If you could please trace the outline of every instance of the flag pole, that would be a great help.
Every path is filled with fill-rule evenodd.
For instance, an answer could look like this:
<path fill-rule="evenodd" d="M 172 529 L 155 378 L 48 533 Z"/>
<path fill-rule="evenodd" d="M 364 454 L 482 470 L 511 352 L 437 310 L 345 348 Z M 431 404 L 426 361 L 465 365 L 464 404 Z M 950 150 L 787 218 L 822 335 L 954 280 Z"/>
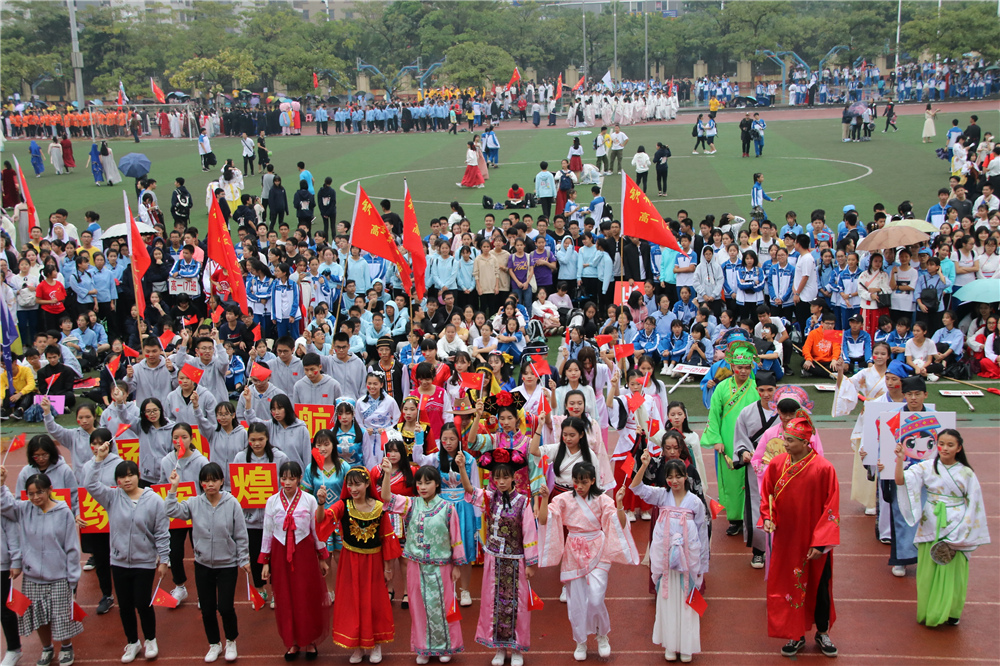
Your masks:
<path fill-rule="evenodd" d="M 621 274 L 620 279 L 624 282 L 624 258 L 623 254 L 624 244 L 624 233 L 622 233 L 619 240 L 620 246 L 620 258 Z M 624 170 L 622 172 L 621 184 L 622 200 L 621 209 L 623 215 L 624 213 L 624 208 L 626 193 L 626 174 Z M 624 218 L 622 221 L 621 229 L 623 230 L 624 226 Z M 641 251 L 640 253 L 640 264 L 641 262 Z"/>
<path fill-rule="evenodd" d="M 355 225 L 360 198 L 360 178 L 356 184 L 356 190 L 354 206 L 352 213 L 350 234 L 348 244 L 348 257 L 344 259 L 345 265 L 347 267 L 347 261 L 350 257 L 350 248 L 351 248 L 356 225 Z M 347 276 L 346 268 L 345 269 L 344 280 L 344 285 L 341 289 L 341 293 L 338 302 L 337 312 L 335 318 L 334 333 L 335 335 L 339 327 L 339 320 L 342 312 L 344 293 L 346 288 Z"/>

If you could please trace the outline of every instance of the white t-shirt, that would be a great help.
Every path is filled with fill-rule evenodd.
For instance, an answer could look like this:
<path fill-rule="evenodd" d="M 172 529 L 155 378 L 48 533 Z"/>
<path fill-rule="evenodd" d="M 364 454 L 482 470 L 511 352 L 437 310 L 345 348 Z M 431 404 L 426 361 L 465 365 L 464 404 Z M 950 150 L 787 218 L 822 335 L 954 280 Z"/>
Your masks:
<path fill-rule="evenodd" d="M 612 132 L 610 135 L 612 141 L 611 148 L 613 150 L 623 150 L 625 142 L 630 138 L 623 132 Z"/>
<path fill-rule="evenodd" d="M 911 264 L 909 269 L 905 270 L 901 268 L 897 268 L 896 273 L 896 279 L 897 289 L 892 292 L 890 304 L 891 309 L 911 312 L 913 310 L 914 298 L 914 291 L 898 291 L 900 285 L 904 286 L 915 287 L 917 281 L 919 276 L 918 272 Z"/>
<path fill-rule="evenodd" d="M 778 332 L 774 339 L 779 339 L 786 330 L 786 329 L 779 317 L 772 316 L 770 322 L 775 325 L 778 330 Z M 754 328 L 754 337 L 763 339 L 763 323 L 758 322 Z"/>
<path fill-rule="evenodd" d="M 815 260 L 810 253 L 807 253 L 796 260 L 793 278 L 793 291 L 798 288 L 799 283 L 803 277 L 808 277 L 807 282 L 799 294 L 801 300 L 807 302 L 815 300 L 818 294 L 818 285 Z"/>
<path fill-rule="evenodd" d="M 937 351 L 936 345 L 930 337 L 926 337 L 922 346 L 917 346 L 913 338 L 907 341 L 904 348 L 904 353 L 906 357 L 912 357 L 915 365 L 918 369 L 927 365 L 928 361 Z"/>
<path fill-rule="evenodd" d="M 562 486 L 573 488 L 572 469 L 577 463 L 583 462 L 582 449 L 578 449 L 577 454 L 572 454 L 567 450 L 560 464 L 559 474 L 555 476 L 556 483 Z M 549 444 L 540 446 L 540 450 L 543 456 L 547 456 L 550 464 L 554 464 L 555 458 L 560 444 Z"/>

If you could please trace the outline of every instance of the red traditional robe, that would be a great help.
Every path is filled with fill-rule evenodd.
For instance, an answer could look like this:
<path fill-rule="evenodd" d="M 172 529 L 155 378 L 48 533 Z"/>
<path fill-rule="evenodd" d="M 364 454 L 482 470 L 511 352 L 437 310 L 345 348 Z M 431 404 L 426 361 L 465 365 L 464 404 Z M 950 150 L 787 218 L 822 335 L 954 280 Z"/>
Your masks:
<path fill-rule="evenodd" d="M 830 591 L 830 627 L 836 618 L 832 596 L 832 547 L 839 545 L 839 488 L 835 469 L 828 460 L 811 451 L 806 457 L 793 464 L 787 454 L 781 454 L 772 459 L 764 474 L 761 490 L 761 521 L 770 519 L 774 524 L 766 589 L 767 599 L 768 635 L 775 638 L 798 639 L 813 626 L 818 586 L 825 566 L 830 563 L 831 575 L 827 583 Z M 806 556 L 809 548 L 828 549 L 820 557 L 808 561 Z"/>

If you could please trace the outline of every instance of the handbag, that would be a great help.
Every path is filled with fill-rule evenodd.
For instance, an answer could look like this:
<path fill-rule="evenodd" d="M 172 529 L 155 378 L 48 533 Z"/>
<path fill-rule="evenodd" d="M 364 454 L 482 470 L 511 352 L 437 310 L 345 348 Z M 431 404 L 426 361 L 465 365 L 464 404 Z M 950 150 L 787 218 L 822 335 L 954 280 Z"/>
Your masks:
<path fill-rule="evenodd" d="M 877 296 L 877 300 L 880 308 L 891 308 L 891 293 L 882 293 L 880 292 Z M 936 289 L 935 292 L 936 295 Z"/>

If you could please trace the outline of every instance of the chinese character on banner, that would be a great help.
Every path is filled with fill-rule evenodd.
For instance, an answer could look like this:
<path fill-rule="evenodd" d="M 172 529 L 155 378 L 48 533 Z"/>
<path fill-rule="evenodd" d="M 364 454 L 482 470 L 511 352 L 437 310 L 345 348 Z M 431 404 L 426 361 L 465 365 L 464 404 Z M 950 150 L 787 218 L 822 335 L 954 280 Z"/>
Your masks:
<path fill-rule="evenodd" d="M 196 491 L 194 482 L 180 483 L 177 490 L 177 498 L 178 502 L 183 502 L 196 495 Z M 168 492 L 171 488 L 171 484 L 156 484 L 149 487 L 162 498 L 166 499 Z M 188 527 L 192 526 L 191 521 L 187 521 L 171 518 L 169 521 L 169 528 L 172 529 Z"/>
<path fill-rule="evenodd" d="M 205 458 L 209 459 L 210 449 L 208 440 L 202 436 L 198 426 L 191 426 L 193 432 L 192 443 Z"/>
<path fill-rule="evenodd" d="M 623 305 L 628 302 L 628 298 L 633 291 L 641 291 L 643 287 L 643 283 L 639 283 L 632 285 L 627 281 L 615 281 L 614 288 L 614 305 Z"/>
<path fill-rule="evenodd" d="M 87 526 L 80 529 L 81 533 L 109 533 L 109 528 L 108 515 L 106 511 L 89 493 L 85 488 L 79 488 L 78 493 L 78 498 L 80 509 L 80 518 L 87 522 Z"/>
<path fill-rule="evenodd" d="M 313 438 L 319 430 L 326 429 L 331 429 L 336 428 L 335 407 L 331 405 L 319 405 L 299 404 L 295 406 L 296 417 L 304 422 L 308 429 L 310 434 L 310 438 Z"/>
<path fill-rule="evenodd" d="M 278 491 L 278 481 L 276 464 L 270 463 L 230 463 L 229 470 L 232 496 L 239 502 L 241 507 L 246 509 L 263 508 L 268 498 Z"/>
<path fill-rule="evenodd" d="M 115 440 L 117 448 L 118 454 L 123 461 L 130 461 L 139 464 L 139 443 L 138 439 L 126 439 L 123 438 Z"/>
<path fill-rule="evenodd" d="M 58 501 L 60 500 L 65 502 L 72 510 L 70 490 L 66 488 L 62 488 L 54 489 L 56 488 L 50 490 L 50 495 L 54 500 Z M 23 501 L 28 499 L 26 491 L 22 489 L 20 497 Z"/>

